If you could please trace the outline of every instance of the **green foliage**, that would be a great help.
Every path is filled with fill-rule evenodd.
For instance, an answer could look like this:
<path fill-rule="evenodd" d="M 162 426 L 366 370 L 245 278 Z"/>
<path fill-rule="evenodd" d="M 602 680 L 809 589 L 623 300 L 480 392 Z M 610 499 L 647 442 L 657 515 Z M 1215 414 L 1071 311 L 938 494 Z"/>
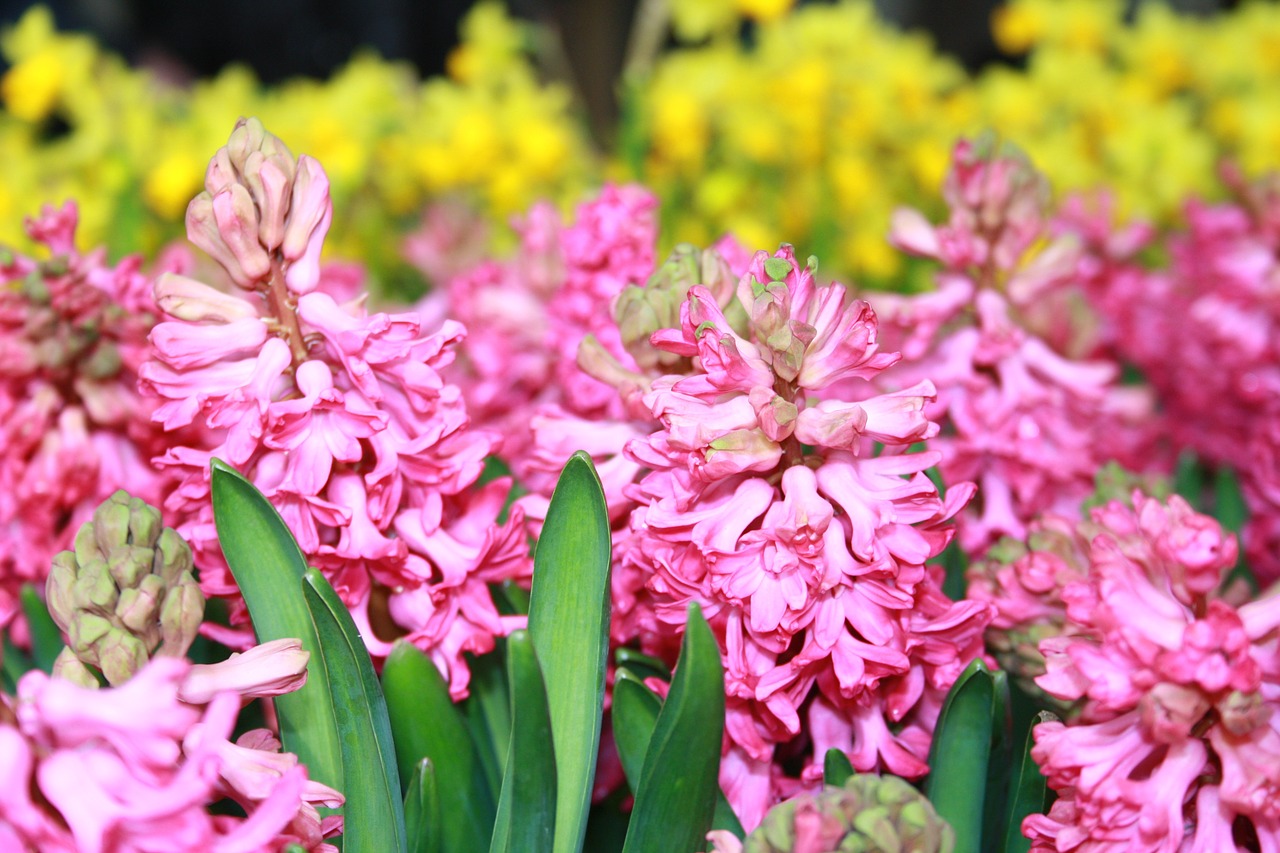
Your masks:
<path fill-rule="evenodd" d="M 529 608 L 529 631 L 546 683 L 558 777 L 555 851 L 566 853 L 579 849 L 585 834 L 602 719 L 610 613 L 609 571 L 611 560 L 611 536 L 603 490 L 589 456 L 580 450 L 569 459 L 555 488 L 535 554 L 534 582 Z"/>
<path fill-rule="evenodd" d="M 259 642 L 296 637 L 311 655 L 306 684 L 299 690 L 274 698 L 281 740 L 286 751 L 295 753 L 308 769 L 311 778 L 344 792 L 345 788 L 335 714 L 327 672 L 320 665 L 320 643 L 304 593 L 302 579 L 307 568 L 305 558 L 277 511 L 255 486 L 234 469 L 217 459 L 212 462 L 212 498 L 215 523 L 222 551 L 245 600 Z"/>

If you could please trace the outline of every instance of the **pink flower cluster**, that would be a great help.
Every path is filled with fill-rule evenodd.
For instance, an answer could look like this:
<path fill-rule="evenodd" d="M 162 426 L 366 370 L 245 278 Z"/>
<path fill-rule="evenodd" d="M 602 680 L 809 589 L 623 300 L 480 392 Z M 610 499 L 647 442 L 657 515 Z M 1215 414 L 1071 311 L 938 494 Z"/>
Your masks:
<path fill-rule="evenodd" d="M 922 776 L 933 723 L 946 689 L 977 652 L 990 611 L 986 604 L 950 601 L 941 592 L 939 570 L 925 565 L 951 538 L 946 521 L 970 498 L 972 485 L 956 485 L 944 502 L 924 472 L 938 461 L 936 452 L 906 452 L 937 432 L 922 411 L 935 389 L 927 382 L 896 394 L 865 393 L 860 403 L 842 399 L 832 389 L 873 378 L 897 359 L 878 350 L 875 314 L 838 284 L 819 285 L 812 265 L 801 267 L 786 245 L 774 257 L 759 251 L 738 286 L 731 313 L 705 285 L 693 285 L 679 307 L 679 326 L 655 331 L 651 343 L 689 371 L 654 378 L 640 399 L 657 429 L 626 444 L 625 456 L 643 472 L 623 493 L 635 504 L 627 530 L 615 537 L 615 640 L 638 641 L 646 652 L 670 657 L 690 601 L 699 602 L 718 636 L 726 665 L 727 737 L 720 782 L 745 827 L 755 827 L 770 804 L 821 777 L 811 757 L 840 747 L 859 770 L 884 769 L 906 776 Z M 803 780 L 787 780 L 779 762 L 807 755 Z"/>
<path fill-rule="evenodd" d="M 574 221 L 564 225 L 551 204 L 536 204 L 516 227 L 520 246 L 511 261 L 486 261 L 448 280 L 442 300 L 432 296 L 422 308 L 425 313 L 455 316 L 472 332 L 461 345 L 462 358 L 445 374 L 463 388 L 469 410 L 478 424 L 503 435 L 500 454 L 524 485 L 550 491 L 564 462 L 576 447 L 538 459 L 532 433 L 540 418 L 580 417 L 620 419 L 624 413 L 613 388 L 576 368 L 579 342 L 593 334 L 614 357 L 629 360 L 619 340 L 617 326 L 610 321 L 612 303 L 626 285 L 643 283 L 655 267 L 657 199 L 642 187 L 605 185 L 597 197 L 579 206 Z M 424 233 L 408 244 L 408 254 L 427 272 L 441 266 Z"/>
<path fill-rule="evenodd" d="M 1168 239 L 1169 268 L 1151 272 L 1136 272 L 1133 264 L 1108 263 L 1104 252 L 1093 252 L 1103 272 L 1100 288 L 1117 353 L 1136 364 L 1160 395 L 1166 429 L 1179 447 L 1190 448 L 1210 463 L 1231 466 L 1239 474 L 1252 517 L 1244 536 L 1250 567 L 1264 580 L 1280 577 L 1280 399 L 1280 201 L 1280 173 L 1248 185 L 1233 169 L 1224 172 L 1235 201 L 1212 205 L 1193 200 L 1186 207 L 1187 230 Z M 1082 217 L 1074 226 L 1079 230 L 1104 227 Z"/>
<path fill-rule="evenodd" d="M 183 477 L 165 505 L 195 553 L 205 594 L 235 598 L 239 595 L 217 547 L 209 490 L 209 460 L 217 456 L 245 473 L 278 508 L 310 562 L 323 571 L 356 618 L 372 654 L 386 654 L 395 636 L 404 636 L 429 653 L 448 679 L 455 697 L 465 696 L 469 673 L 463 654 L 486 652 L 513 625 L 495 609 L 486 584 L 509 578 L 526 578 L 531 568 L 519 510 L 503 526 L 496 523 L 510 485 L 505 479 L 476 487 L 485 459 L 498 446 L 498 435 L 471 427 L 461 391 L 442 377 L 466 331 L 452 320 L 430 333 L 417 313 L 369 314 L 360 299 L 339 302 L 318 257 L 332 215 L 326 175 L 318 163 L 305 155 L 295 161 L 282 143 L 252 120 L 241 123 L 208 167 L 205 191 L 188 208 L 188 236 L 219 263 L 243 295 L 230 294 L 189 278 L 169 274 L 155 282 L 156 299 L 166 318 L 150 334 L 155 357 L 141 367 L 141 388 L 162 400 L 153 417 L 170 430 L 199 424 L 209 437 L 200 445 L 174 446 L 156 462 Z"/>
<path fill-rule="evenodd" d="M 137 371 L 146 354 L 147 336 L 156 314 L 139 256 L 127 258 L 114 267 L 107 265 L 104 249 L 81 255 L 74 245 L 77 207 L 69 201 L 60 209 L 46 207 L 39 218 L 26 220 L 28 233 L 52 255 L 43 261 L 0 249 L 0 479 L 5 485 L 0 491 L 0 629 L 9 624 L 18 610 L 17 593 L 24 582 L 42 583 L 55 553 L 69 546 L 73 534 L 99 504 L 124 482 L 144 500 L 160 502 L 162 478 L 150 467 L 149 458 L 163 449 L 161 431 L 146 420 L 152 405 L 136 392 Z"/>
<path fill-rule="evenodd" d="M 1037 306 L 1047 297 L 1084 276 L 1078 241 L 1069 236 L 1050 237 L 1047 215 L 1048 184 L 1020 155 L 999 150 L 988 141 L 957 143 L 943 193 L 951 213 L 946 224 L 932 226 L 920 212 L 903 209 L 895 213 L 892 240 L 904 251 L 940 262 L 936 291 L 916 296 L 884 295 L 871 297 L 886 329 L 886 345 L 902 349 L 904 359 L 877 382 L 889 391 L 911 387 L 928 377 L 940 390 L 926 413 L 942 425 L 942 433 L 929 445 L 942 452 L 940 470 L 946 482 L 973 480 L 981 486 L 973 510 L 961 517 L 960 540 L 966 551 L 978 554 L 1003 534 L 1022 539 L 1031 518 L 1048 510 L 1074 515 L 1080 502 L 1092 489 L 1094 471 L 1112 458 L 1137 471 L 1161 464 L 1149 438 L 1150 401 L 1143 391 L 1117 386 L 1118 364 L 1103 360 L 1079 361 L 1058 351 L 1033 329 L 1047 319 Z M 1043 331 L 1051 339 L 1063 340 L 1062 332 L 1049 326 Z"/>
<path fill-rule="evenodd" d="M 1049 695 L 1081 707 L 1078 720 L 1039 724 L 1032 754 L 1059 797 L 1048 814 L 1028 817 L 1022 826 L 1038 851 L 1218 851 L 1238 848 L 1280 851 L 1280 587 L 1249 601 L 1221 584 L 1238 556 L 1234 538 L 1176 496 L 1165 503 L 1135 492 L 1132 507 L 1116 500 L 1094 510 L 1082 529 L 1092 533 L 1085 564 L 1078 573 L 1060 573 L 1044 592 L 1065 602 L 1065 633 L 1040 642 L 1048 670 L 1036 681 Z"/>
<path fill-rule="evenodd" d="M 53 853 L 142 853 L 160 850 L 204 850 L 222 853 L 278 853 L 293 844 L 318 853 L 337 853 L 324 839 L 341 831 L 341 817 L 320 817 L 316 806 L 339 807 L 344 800 L 338 792 L 308 779 L 306 769 L 265 729 L 252 730 L 231 741 L 242 697 L 221 683 L 216 693 L 193 705 L 183 691 L 193 670 L 184 659 L 157 658 L 121 687 L 93 691 L 34 670 L 20 680 L 16 700 L 0 699 L 0 808 L 0 847 L 6 850 L 38 850 Z M 208 807 L 224 798 L 236 802 L 247 817 L 211 814 Z M 205 682 L 221 680 L 208 674 Z"/>

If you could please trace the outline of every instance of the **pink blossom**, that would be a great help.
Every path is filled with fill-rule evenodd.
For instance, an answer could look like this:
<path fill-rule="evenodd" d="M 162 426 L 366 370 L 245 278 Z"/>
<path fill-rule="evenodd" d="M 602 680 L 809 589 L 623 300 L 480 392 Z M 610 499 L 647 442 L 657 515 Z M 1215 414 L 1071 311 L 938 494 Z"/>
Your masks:
<path fill-rule="evenodd" d="M 925 772 L 929 733 L 946 689 L 979 648 L 989 609 L 984 603 L 952 603 L 937 590 L 938 571 L 924 565 L 946 545 L 952 531 L 944 524 L 972 495 L 971 485 L 954 485 L 944 503 L 923 471 L 937 462 L 937 453 L 906 454 L 907 448 L 937 430 L 921 413 L 934 388 L 925 381 L 910 391 L 849 401 L 831 393 L 842 382 L 873 377 L 897 358 L 878 349 L 875 314 L 839 285 L 819 285 L 786 245 L 774 257 L 758 252 L 738 288 L 738 303 L 750 318 L 745 333 L 732 325 L 716 297 L 705 286 L 690 286 L 678 328 L 653 334 L 654 347 L 692 359 L 690 374 L 655 378 L 644 400 L 660 428 L 627 444 L 626 456 L 642 467 L 639 479 L 623 491 L 635 504 L 629 532 L 617 538 L 619 573 L 626 590 L 614 628 L 616 640 L 637 639 L 649 653 L 670 654 L 669 636 L 680 631 L 688 602 L 698 600 L 721 641 L 726 670 L 727 714 L 722 783 L 744 826 L 754 826 L 786 789 L 795 787 L 771 767 L 776 749 L 808 731 L 825 733 L 821 748 L 843 748 L 857 768 L 919 776 Z M 820 767 L 810 763 L 802 776 L 808 785 L 820 777 Z"/>
<path fill-rule="evenodd" d="M 295 691 L 305 683 L 307 662 L 310 656 L 297 639 L 280 639 L 258 645 L 218 663 L 193 665 L 179 688 L 179 699 L 190 704 L 206 704 L 219 692 L 234 692 L 244 699 L 273 696 Z"/>
<path fill-rule="evenodd" d="M 937 292 L 915 296 L 883 295 L 871 299 L 883 316 L 887 343 L 901 347 L 908 359 L 882 374 L 875 383 L 885 390 L 907 389 L 929 379 L 940 389 L 921 414 L 943 428 L 930 445 L 942 453 L 940 471 L 947 482 L 971 480 L 980 484 L 979 499 L 960 519 L 960 542 L 969 553 L 981 553 L 1002 535 L 1023 538 L 1032 517 L 1050 510 L 1070 516 L 1092 488 L 1094 471 L 1113 458 L 1138 471 L 1167 464 L 1152 441 L 1151 400 L 1138 391 L 1118 387 L 1119 364 L 1099 358 L 1084 362 L 1056 350 L 1036 332 L 1043 319 L 1039 308 L 1082 275 L 1080 247 L 1074 235 L 1049 232 L 1047 184 L 1021 155 L 964 140 L 957 144 L 943 194 L 951 209 L 947 223 L 931 227 L 918 212 L 900 212 L 895 218 L 894 242 L 904 250 L 940 261 Z M 1065 347 L 1073 342 L 1054 336 Z"/>
<path fill-rule="evenodd" d="M 1280 794 L 1280 717 L 1273 712 L 1280 695 L 1280 671 L 1275 652 L 1280 642 L 1280 587 L 1239 606 L 1222 597 L 1219 586 L 1237 556 L 1233 539 L 1210 519 L 1193 513 L 1179 497 L 1163 503 L 1135 492 L 1132 508 L 1115 501 L 1092 511 L 1086 564 L 1078 576 L 1057 575 L 1045 593 L 1058 592 L 1067 609 L 1063 635 L 1040 641 L 1047 670 L 1036 682 L 1054 698 L 1080 706 L 1078 721 L 1037 726 L 1033 756 L 1060 797 L 1047 815 L 1028 818 L 1023 827 L 1037 850 L 1206 850 L 1206 839 L 1231 838 L 1242 823 L 1253 823 L 1256 838 L 1272 837 Z"/>
<path fill-rule="evenodd" d="M 158 657 L 122 686 L 92 691 L 33 671 L 20 679 L 15 705 L 17 723 L 0 723 L 0 760 L 8 783 L 0 800 L 0 837 L 15 848 L 60 851 L 143 851 L 163 849 L 193 849 L 268 853 L 293 842 L 313 851 L 335 851 L 323 839 L 340 831 L 341 820 L 322 822 L 312 803 L 340 806 L 341 794 L 309 780 L 294 755 L 280 754 L 278 741 L 250 732 L 238 747 L 228 742 L 240 704 L 234 692 L 211 697 L 204 708 L 186 704 L 178 696 L 190 665 L 184 660 Z M 237 801 L 248 817 L 213 816 L 207 808 L 228 795 Z"/>
<path fill-rule="evenodd" d="M 327 274 L 319 265 L 319 250 L 331 218 L 327 179 L 319 164 L 305 156 L 294 163 L 281 143 L 252 121 L 240 125 L 210 167 L 216 200 L 243 183 L 250 192 L 289 199 L 284 206 L 245 208 L 232 230 L 205 235 L 219 262 L 239 265 L 227 271 L 245 292 L 234 298 L 188 278 L 159 279 L 156 298 L 170 314 L 152 336 L 154 358 L 141 369 L 141 388 L 162 400 L 153 417 L 169 429 L 194 422 L 207 430 L 203 444 L 174 447 L 156 462 L 183 479 L 165 505 L 194 549 L 204 592 L 233 599 L 233 625 L 244 626 L 246 613 L 216 544 L 208 485 L 210 457 L 218 457 L 242 470 L 274 503 L 310 561 L 323 571 L 352 612 L 372 653 L 385 654 L 395 636 L 407 636 L 426 650 L 449 676 L 455 697 L 465 696 L 469 671 L 462 653 L 485 653 L 514 623 L 497 617 L 486 583 L 527 578 L 530 566 L 520 510 L 498 525 L 510 481 L 476 487 L 486 459 L 499 446 L 497 434 L 473 428 L 460 390 L 443 376 L 467 330 L 450 319 L 429 332 L 418 313 L 369 313 L 362 298 L 347 298 L 351 276 Z M 269 266 L 261 275 L 246 259 L 261 249 Z M 220 639 L 243 645 L 244 639 L 215 626 L 205 626 Z M 238 161 L 244 144 L 270 154 Z M 391 605 L 372 616 L 370 600 Z M 243 231 L 240 224 L 255 222 L 256 232 Z M 251 252 L 241 244 L 252 239 L 258 249 Z"/>
<path fill-rule="evenodd" d="M 69 201 L 60 208 L 45 207 L 40 217 L 27 220 L 27 232 L 54 254 L 45 262 L 7 251 L 0 261 L 0 438 L 0 473 L 6 486 L 0 497 L 0 628 L 12 623 L 18 611 L 17 593 L 23 582 L 42 583 L 54 554 L 70 545 L 73 534 L 99 503 L 124 484 L 143 499 L 158 504 L 169 481 L 149 464 L 149 458 L 163 449 L 162 431 L 147 421 L 154 406 L 135 391 L 138 369 L 146 354 L 146 337 L 157 316 L 137 257 L 126 258 L 114 267 L 106 265 L 105 249 L 83 254 L 75 248 L 76 205 Z M 24 636 L 19 620 L 15 638 Z"/>

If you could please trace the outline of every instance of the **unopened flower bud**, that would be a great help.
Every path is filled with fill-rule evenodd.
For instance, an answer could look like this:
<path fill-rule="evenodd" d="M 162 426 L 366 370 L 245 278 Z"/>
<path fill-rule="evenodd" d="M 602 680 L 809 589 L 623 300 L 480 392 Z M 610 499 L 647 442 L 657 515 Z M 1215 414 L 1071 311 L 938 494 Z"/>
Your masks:
<path fill-rule="evenodd" d="M 841 787 L 829 786 L 814 794 L 802 794 L 776 805 L 766 814 L 762 823 L 742 843 L 742 853 L 798 853 L 802 851 L 864 851 L 881 853 L 949 853 L 955 848 L 954 831 L 937 813 L 924 795 L 900 777 L 856 773 Z"/>
<path fill-rule="evenodd" d="M 292 187 L 288 219 L 280 249 L 284 258 L 290 262 L 286 275 L 286 281 L 290 290 L 298 295 L 310 292 L 318 284 L 320 250 L 329 227 L 332 215 L 329 180 L 321 165 L 313 158 L 303 155 L 299 160 Z"/>
<path fill-rule="evenodd" d="M 95 689 L 101 686 L 91 670 L 84 664 L 71 648 L 65 646 L 55 660 L 52 669 L 52 676 L 64 679 L 85 688 Z"/>
<path fill-rule="evenodd" d="M 736 280 L 723 257 L 714 250 L 700 250 L 690 244 L 679 244 L 642 287 L 630 284 L 618 297 L 614 311 L 624 346 L 643 370 L 670 370 L 680 362 L 680 355 L 652 347 L 651 336 L 660 329 L 674 329 L 680 325 L 680 305 L 685 301 L 690 287 L 699 284 L 708 287 L 720 308 L 727 312 L 736 287 Z"/>
<path fill-rule="evenodd" d="M 192 562 L 190 548 L 171 528 L 163 528 L 159 511 L 120 490 L 96 509 L 92 521 L 82 526 L 75 539 L 75 550 L 56 555 L 48 580 L 46 596 L 52 618 L 68 634 L 68 649 L 84 666 L 97 667 L 113 686 L 129 678 L 155 654 L 182 656 L 193 641 L 203 620 L 204 598 L 191 572 Z M 78 672 L 68 661 L 62 668 Z"/>
<path fill-rule="evenodd" d="M 271 273 L 271 260 L 264 247 L 259 241 L 259 216 L 249 189 L 240 184 L 234 184 L 213 196 L 213 213 L 221 239 L 235 260 L 238 268 L 228 270 L 235 280 L 237 272 L 242 276 L 235 281 L 243 287 L 250 287 Z"/>
<path fill-rule="evenodd" d="M 173 273 L 164 273 L 158 278 L 154 287 L 154 295 L 159 308 L 176 319 L 199 323 L 203 322 L 228 323 L 238 320 L 258 317 L 258 311 L 250 302 L 233 295 L 224 293 L 201 282 Z"/>

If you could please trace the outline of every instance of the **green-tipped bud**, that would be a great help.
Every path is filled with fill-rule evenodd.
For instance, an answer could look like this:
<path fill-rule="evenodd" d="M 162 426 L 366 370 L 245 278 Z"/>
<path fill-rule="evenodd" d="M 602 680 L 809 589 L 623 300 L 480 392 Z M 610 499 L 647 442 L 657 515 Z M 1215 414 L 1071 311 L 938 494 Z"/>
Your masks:
<path fill-rule="evenodd" d="M 804 849 L 862 853 L 951 853 L 955 844 L 954 833 L 921 792 L 899 777 L 855 774 L 841 787 L 828 786 L 817 794 L 803 794 L 779 804 L 768 812 L 760 826 L 745 839 L 742 853 L 790 853 L 797 850 L 797 836 L 803 834 Z"/>
<path fill-rule="evenodd" d="M 655 349 L 649 342 L 655 330 L 679 327 L 680 309 L 692 285 L 703 285 L 710 290 L 720 308 L 726 311 L 726 319 L 738 330 L 742 329 L 742 312 L 729 313 L 737 281 L 724 258 L 715 250 L 700 250 L 690 244 L 680 244 L 643 286 L 630 285 L 620 294 L 615 306 L 615 316 L 624 346 L 643 370 L 668 370 L 679 363 L 680 356 Z"/>
<path fill-rule="evenodd" d="M 85 688 L 95 689 L 100 686 L 97 679 L 92 672 L 69 647 L 64 647 L 55 660 L 52 669 L 52 673 L 54 677 L 65 679 Z"/>
<path fill-rule="evenodd" d="M 79 683 L 97 682 L 88 666 L 98 668 L 112 685 L 127 680 L 154 655 L 182 656 L 193 641 L 203 619 L 204 598 L 193 575 L 191 550 L 174 530 L 163 527 L 159 510 L 119 490 L 97 508 L 92 519 L 77 532 L 74 551 L 64 551 L 55 557 L 45 590 L 52 619 L 68 634 L 68 654 L 75 657 L 79 668 L 68 660 L 60 661 L 60 670 Z"/>
<path fill-rule="evenodd" d="M 1101 467 L 1095 474 L 1095 491 L 1084 501 L 1082 509 L 1086 511 L 1116 500 L 1132 507 L 1133 494 L 1135 490 L 1163 501 L 1173 494 L 1173 485 L 1168 477 L 1155 474 L 1140 474 L 1127 470 L 1113 459 Z"/>

